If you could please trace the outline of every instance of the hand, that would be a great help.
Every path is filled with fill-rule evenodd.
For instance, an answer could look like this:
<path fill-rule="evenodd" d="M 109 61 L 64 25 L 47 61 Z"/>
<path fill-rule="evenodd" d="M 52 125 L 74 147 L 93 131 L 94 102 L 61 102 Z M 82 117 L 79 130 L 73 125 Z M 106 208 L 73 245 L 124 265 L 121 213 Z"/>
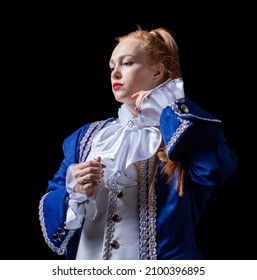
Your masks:
<path fill-rule="evenodd" d="M 130 96 L 130 100 L 136 99 L 135 100 L 135 110 L 138 111 L 140 106 L 141 105 L 143 100 L 151 91 L 151 90 L 147 91 L 140 91 Z"/>
<path fill-rule="evenodd" d="M 84 194 L 88 196 L 92 196 L 95 192 L 96 187 L 100 184 L 102 178 L 104 173 L 104 169 L 106 166 L 101 163 L 101 158 L 99 157 L 95 160 L 88 161 L 86 162 L 78 163 L 75 167 L 74 172 L 74 176 L 77 183 L 74 188 L 74 192 L 79 192 Z"/>

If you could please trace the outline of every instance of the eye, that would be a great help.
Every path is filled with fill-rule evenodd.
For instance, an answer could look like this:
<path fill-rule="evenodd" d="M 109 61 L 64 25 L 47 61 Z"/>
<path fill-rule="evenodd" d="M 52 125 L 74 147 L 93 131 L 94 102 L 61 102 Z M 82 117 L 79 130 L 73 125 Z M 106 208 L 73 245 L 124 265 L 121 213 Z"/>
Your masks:
<path fill-rule="evenodd" d="M 134 63 L 130 61 L 128 62 L 123 62 L 123 64 L 121 65 L 125 66 L 129 66 L 133 64 Z"/>

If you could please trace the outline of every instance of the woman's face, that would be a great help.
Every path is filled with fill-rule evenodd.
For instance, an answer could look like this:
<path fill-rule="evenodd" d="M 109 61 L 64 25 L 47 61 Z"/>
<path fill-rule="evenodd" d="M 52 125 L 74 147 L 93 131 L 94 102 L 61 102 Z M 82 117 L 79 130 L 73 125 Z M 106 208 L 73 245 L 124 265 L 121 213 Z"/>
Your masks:
<path fill-rule="evenodd" d="M 112 90 L 117 101 L 124 103 L 128 105 L 128 107 L 133 107 L 135 103 L 135 100 L 130 100 L 129 97 L 133 94 L 140 91 L 145 91 L 150 90 L 156 86 L 154 79 L 155 72 L 154 67 L 149 66 L 147 54 L 141 46 L 141 41 L 137 39 L 131 38 L 127 38 L 118 44 L 113 51 L 110 61 L 111 76 Z"/>

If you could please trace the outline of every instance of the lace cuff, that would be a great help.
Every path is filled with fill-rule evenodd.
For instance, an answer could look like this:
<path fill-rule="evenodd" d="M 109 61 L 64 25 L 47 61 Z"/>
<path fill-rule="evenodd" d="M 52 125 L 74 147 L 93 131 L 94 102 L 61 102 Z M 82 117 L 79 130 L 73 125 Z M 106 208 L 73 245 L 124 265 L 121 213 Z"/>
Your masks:
<path fill-rule="evenodd" d="M 68 207 L 66 215 L 66 228 L 69 229 L 77 229 L 81 227 L 84 217 L 86 217 L 92 220 L 94 219 L 97 213 L 97 209 L 96 205 L 95 200 L 92 196 L 92 198 L 87 197 L 85 194 L 79 193 L 74 192 L 73 190 L 75 186 L 76 182 L 73 173 L 74 175 L 74 164 L 71 164 L 67 170 L 66 181 L 66 189 L 69 194 L 69 198 Z"/>

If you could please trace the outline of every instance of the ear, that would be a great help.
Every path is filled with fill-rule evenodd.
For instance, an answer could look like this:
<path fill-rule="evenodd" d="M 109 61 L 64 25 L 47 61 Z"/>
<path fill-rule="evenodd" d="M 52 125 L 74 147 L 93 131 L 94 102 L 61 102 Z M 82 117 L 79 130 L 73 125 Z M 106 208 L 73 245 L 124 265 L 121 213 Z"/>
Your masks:
<path fill-rule="evenodd" d="M 157 81 L 161 79 L 162 79 L 164 71 L 164 67 L 163 63 L 159 63 L 157 64 L 153 66 L 152 66 L 154 78 L 155 81 Z"/>

